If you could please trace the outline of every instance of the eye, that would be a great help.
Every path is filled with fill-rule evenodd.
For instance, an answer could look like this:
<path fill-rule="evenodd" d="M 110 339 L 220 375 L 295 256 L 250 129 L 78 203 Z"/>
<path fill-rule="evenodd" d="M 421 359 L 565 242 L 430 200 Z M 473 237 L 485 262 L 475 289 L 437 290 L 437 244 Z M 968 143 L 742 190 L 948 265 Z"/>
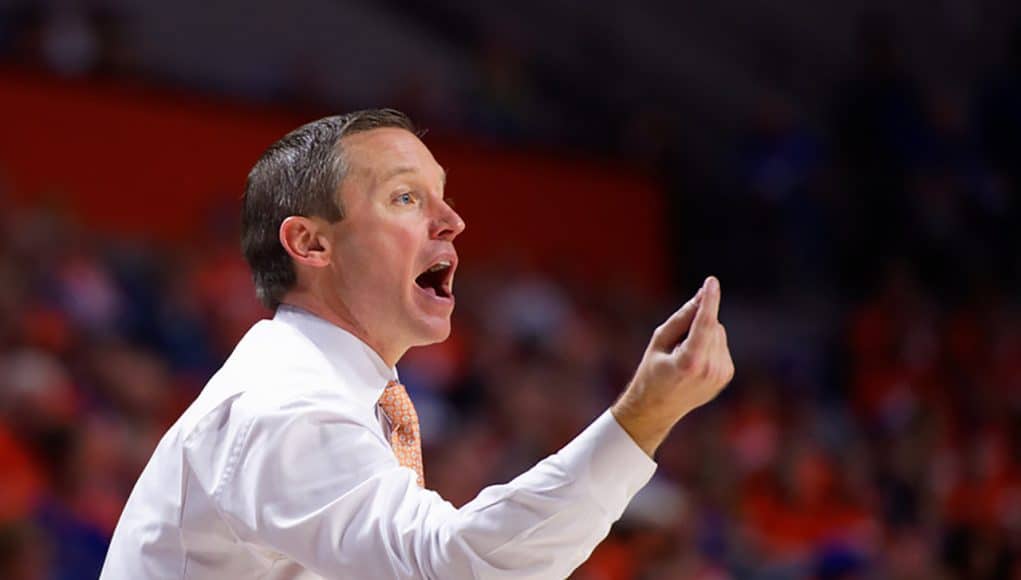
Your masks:
<path fill-rule="evenodd" d="M 412 193 L 407 192 L 399 194 L 394 198 L 394 202 L 399 205 L 411 205 L 416 201 Z"/>

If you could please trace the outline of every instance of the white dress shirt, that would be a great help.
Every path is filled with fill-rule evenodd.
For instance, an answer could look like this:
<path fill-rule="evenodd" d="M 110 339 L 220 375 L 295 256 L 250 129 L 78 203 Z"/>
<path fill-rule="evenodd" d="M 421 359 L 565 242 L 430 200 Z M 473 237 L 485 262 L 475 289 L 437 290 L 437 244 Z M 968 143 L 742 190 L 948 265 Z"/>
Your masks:
<path fill-rule="evenodd" d="M 587 558 L 635 493 L 650 479 L 656 466 L 607 411 L 564 448 L 508 483 L 487 488 L 459 510 L 434 492 L 417 486 L 415 471 L 398 465 L 379 419 L 376 402 L 396 372 L 363 342 L 340 328 L 297 308 L 282 306 L 273 319 L 256 323 L 195 401 L 163 437 L 130 496 L 113 537 L 101 577 L 105 580 L 283 578 L 410 579 L 526 578 L 547 580 L 564 578 Z"/>

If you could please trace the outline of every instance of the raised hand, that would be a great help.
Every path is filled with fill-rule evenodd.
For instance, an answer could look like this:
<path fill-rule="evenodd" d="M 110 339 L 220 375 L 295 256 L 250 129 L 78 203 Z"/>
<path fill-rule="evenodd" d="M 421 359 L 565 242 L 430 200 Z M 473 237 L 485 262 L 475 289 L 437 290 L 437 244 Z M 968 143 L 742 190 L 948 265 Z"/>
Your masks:
<path fill-rule="evenodd" d="M 719 281 L 710 275 L 696 295 L 656 329 L 639 365 L 634 378 L 620 398 L 611 409 L 618 422 L 651 457 L 675 424 L 687 413 L 713 399 L 733 377 L 734 367 L 728 348 L 725 329 L 718 319 L 721 294 Z"/>

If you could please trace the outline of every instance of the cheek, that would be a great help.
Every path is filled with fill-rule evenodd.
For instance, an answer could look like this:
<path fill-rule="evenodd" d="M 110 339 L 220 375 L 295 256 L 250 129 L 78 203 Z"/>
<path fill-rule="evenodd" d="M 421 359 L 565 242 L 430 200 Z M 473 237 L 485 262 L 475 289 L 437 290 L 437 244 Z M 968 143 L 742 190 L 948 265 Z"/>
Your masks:
<path fill-rule="evenodd" d="M 382 232 L 378 239 L 386 246 L 385 250 L 390 254 L 390 256 L 409 263 L 415 259 L 419 249 L 421 237 L 415 232 L 407 228 L 395 227 L 391 227 L 388 231 Z"/>
<path fill-rule="evenodd" d="M 379 292 L 380 285 L 403 287 L 407 282 L 411 282 L 417 274 L 415 270 L 418 260 L 420 247 L 419 236 L 405 228 L 396 227 L 391 224 L 381 225 L 370 234 L 357 241 L 354 249 L 358 257 L 359 269 L 365 280 L 372 280 L 377 285 L 369 290 Z"/>

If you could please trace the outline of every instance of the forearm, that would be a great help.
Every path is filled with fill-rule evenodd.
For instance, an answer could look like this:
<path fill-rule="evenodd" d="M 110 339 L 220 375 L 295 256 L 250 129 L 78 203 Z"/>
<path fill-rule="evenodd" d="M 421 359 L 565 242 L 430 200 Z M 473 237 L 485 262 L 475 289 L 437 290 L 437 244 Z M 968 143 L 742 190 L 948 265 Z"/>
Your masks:
<path fill-rule="evenodd" d="M 558 453 L 547 458 L 508 484 L 487 488 L 474 500 L 462 508 L 462 536 L 478 557 L 478 564 L 488 570 L 514 570 L 528 578 L 565 577 L 587 557 L 622 513 L 633 495 L 649 480 L 656 466 L 620 426 L 610 413 L 603 415 Z"/>

